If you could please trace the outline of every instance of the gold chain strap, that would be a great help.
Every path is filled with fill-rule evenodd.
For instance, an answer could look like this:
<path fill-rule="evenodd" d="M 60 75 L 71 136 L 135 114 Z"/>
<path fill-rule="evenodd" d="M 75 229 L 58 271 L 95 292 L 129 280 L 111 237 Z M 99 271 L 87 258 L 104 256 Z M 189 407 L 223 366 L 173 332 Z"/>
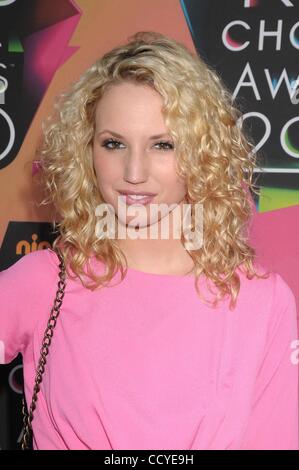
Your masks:
<path fill-rule="evenodd" d="M 33 433 L 31 423 L 33 419 L 33 412 L 36 407 L 37 395 L 40 389 L 39 385 L 42 380 L 42 376 L 46 362 L 46 357 L 48 354 L 54 328 L 56 324 L 57 318 L 60 312 L 60 309 L 65 292 L 66 278 L 65 266 L 63 256 L 58 247 L 54 250 L 57 254 L 60 261 L 59 266 L 60 270 L 59 275 L 58 287 L 55 300 L 51 312 L 47 327 L 45 331 L 41 351 L 39 362 L 36 373 L 35 384 L 29 414 L 27 412 L 25 408 L 25 400 L 23 396 L 22 402 L 23 424 L 24 424 L 23 429 L 22 450 L 29 450 L 29 441 Z"/>

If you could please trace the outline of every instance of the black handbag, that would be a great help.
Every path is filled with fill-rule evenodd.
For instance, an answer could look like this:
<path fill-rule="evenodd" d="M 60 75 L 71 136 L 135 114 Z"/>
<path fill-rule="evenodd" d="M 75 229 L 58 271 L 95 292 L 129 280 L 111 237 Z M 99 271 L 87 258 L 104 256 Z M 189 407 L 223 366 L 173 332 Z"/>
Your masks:
<path fill-rule="evenodd" d="M 46 357 L 48 354 L 54 329 L 60 310 L 65 291 L 66 279 L 66 273 L 64 259 L 59 247 L 54 249 L 60 261 L 59 266 L 60 269 L 59 274 L 58 286 L 55 299 L 44 335 L 40 357 L 36 372 L 35 385 L 33 391 L 32 401 L 30 407 L 29 414 L 26 406 L 25 393 L 23 393 L 22 405 L 23 425 L 22 450 L 32 450 L 33 438 L 32 422 L 33 418 L 33 413 L 36 407 L 37 395 L 40 389 L 40 384 L 42 380 L 42 375 L 44 371 L 46 362 Z"/>

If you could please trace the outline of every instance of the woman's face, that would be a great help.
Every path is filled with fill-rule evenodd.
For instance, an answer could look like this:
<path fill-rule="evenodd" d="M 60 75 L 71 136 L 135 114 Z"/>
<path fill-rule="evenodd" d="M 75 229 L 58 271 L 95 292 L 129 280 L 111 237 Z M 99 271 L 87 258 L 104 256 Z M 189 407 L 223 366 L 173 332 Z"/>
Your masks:
<path fill-rule="evenodd" d="M 173 140 L 167 131 L 161 109 L 163 103 L 162 98 L 158 93 L 147 85 L 122 82 L 109 88 L 97 104 L 96 113 L 96 128 L 93 143 L 93 162 L 99 189 L 105 202 L 111 204 L 120 222 L 126 225 L 139 213 L 128 215 L 126 211 L 127 207 L 119 192 L 124 190 L 155 193 L 155 195 L 150 204 L 142 207 L 142 213 L 146 216 L 138 219 L 138 225 L 145 227 L 156 223 L 172 211 L 175 205 L 179 205 L 184 199 L 186 192 L 185 182 L 176 174 L 176 160 Z M 162 203 L 167 205 L 162 212 L 150 213 L 150 205 Z M 140 206 L 130 206 L 130 214 Z M 125 210 L 117 211 L 120 203 Z"/>

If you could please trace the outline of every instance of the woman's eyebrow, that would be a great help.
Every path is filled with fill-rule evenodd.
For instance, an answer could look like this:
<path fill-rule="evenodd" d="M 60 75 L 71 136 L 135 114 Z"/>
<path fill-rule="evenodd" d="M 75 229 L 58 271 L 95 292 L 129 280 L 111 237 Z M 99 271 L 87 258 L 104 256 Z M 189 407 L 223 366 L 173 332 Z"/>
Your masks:
<path fill-rule="evenodd" d="M 125 137 L 116 132 L 112 131 L 108 129 L 105 129 L 96 134 L 99 135 L 100 135 L 106 132 L 108 132 L 115 136 L 119 138 L 123 138 Z M 161 133 L 163 134 L 154 135 L 149 138 L 152 139 L 157 139 L 165 136 L 169 137 L 169 134 L 165 133 Z"/>

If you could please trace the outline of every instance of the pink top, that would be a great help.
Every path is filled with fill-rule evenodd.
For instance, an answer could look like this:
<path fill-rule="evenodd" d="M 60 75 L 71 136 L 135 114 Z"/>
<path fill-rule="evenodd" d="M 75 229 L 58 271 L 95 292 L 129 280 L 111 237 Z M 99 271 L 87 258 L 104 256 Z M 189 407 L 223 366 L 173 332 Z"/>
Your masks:
<path fill-rule="evenodd" d="M 123 282 L 93 292 L 82 287 L 80 280 L 67 280 L 66 292 L 52 341 L 33 419 L 34 449 L 150 449 L 154 450 L 203 449 L 298 449 L 298 361 L 297 326 L 295 299 L 289 286 L 278 273 L 273 272 L 267 280 L 249 280 L 241 273 L 241 289 L 236 310 L 229 311 L 227 299 L 216 309 L 209 308 L 197 297 L 192 276 L 164 275 L 142 272 L 130 268 Z M 26 401 L 30 406 L 36 370 L 43 336 L 56 293 L 58 274 L 58 258 L 52 250 L 44 249 L 24 256 L 9 268 L 0 273 L 0 363 L 10 363 L 20 351 L 23 355 Z M 200 287 L 205 287 L 201 278 Z"/>

